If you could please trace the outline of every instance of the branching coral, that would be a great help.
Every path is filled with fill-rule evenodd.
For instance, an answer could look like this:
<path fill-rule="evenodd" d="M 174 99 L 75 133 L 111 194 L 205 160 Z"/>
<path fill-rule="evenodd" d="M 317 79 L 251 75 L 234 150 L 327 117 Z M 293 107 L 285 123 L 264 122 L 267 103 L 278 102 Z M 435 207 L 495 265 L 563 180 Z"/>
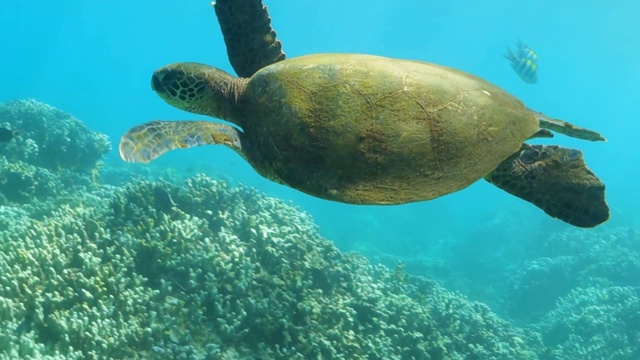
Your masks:
<path fill-rule="evenodd" d="M 64 169 L 54 173 L 48 169 L 34 166 L 19 160 L 9 161 L 4 157 L 0 155 L 0 205 L 6 205 L 11 203 L 22 204 L 38 207 L 37 212 L 42 210 L 47 207 L 42 203 L 48 199 L 52 199 L 75 193 L 78 191 L 84 191 L 92 185 L 89 178 L 80 174 Z"/>
<path fill-rule="evenodd" d="M 93 169 L 98 161 L 112 148 L 106 135 L 92 131 L 86 125 L 69 114 L 43 103 L 30 99 L 28 100 L 16 100 L 0 104 L 0 119 L 3 123 L 2 125 L 18 131 L 21 135 L 12 140 L 10 145 L 0 147 L 0 155 L 5 157 L 11 162 L 18 160 L 26 162 L 32 165 L 52 170 L 65 169 L 75 171 L 87 171 Z"/>
<path fill-rule="evenodd" d="M 246 187 L 232 188 L 204 176 L 196 176 L 180 187 L 165 183 L 139 181 L 120 188 L 103 187 L 94 194 L 82 193 L 81 205 L 59 205 L 59 209 L 40 221 L 25 218 L 25 213 L 15 213 L 22 226 L 1 230 L 0 285 L 0 355 L 21 357 L 50 355 L 66 358 L 194 358 L 221 359 L 246 356 L 289 359 L 323 358 L 346 359 L 469 359 L 473 358 L 530 359 L 541 346 L 535 337 L 512 328 L 480 304 L 471 303 L 426 281 L 413 282 L 401 269 L 394 272 L 380 266 L 371 266 L 363 257 L 341 254 L 332 243 L 321 238 L 308 215 Z"/>
<path fill-rule="evenodd" d="M 512 266 L 514 270 L 510 282 L 511 287 L 506 297 L 513 316 L 518 319 L 537 321 L 545 312 L 552 310 L 557 300 L 566 295 L 576 288 L 622 286 L 640 286 L 640 245 L 634 232 L 624 228 L 604 228 L 596 231 L 569 230 L 552 235 L 545 240 L 540 240 L 536 255 L 532 253 L 532 259 L 524 262 L 518 266 Z"/>
<path fill-rule="evenodd" d="M 551 359 L 640 359 L 640 287 L 610 287 L 608 288 L 578 288 L 560 300 L 556 309 L 544 316 L 535 328 L 543 333 L 545 342 L 549 347 L 545 357 Z"/>

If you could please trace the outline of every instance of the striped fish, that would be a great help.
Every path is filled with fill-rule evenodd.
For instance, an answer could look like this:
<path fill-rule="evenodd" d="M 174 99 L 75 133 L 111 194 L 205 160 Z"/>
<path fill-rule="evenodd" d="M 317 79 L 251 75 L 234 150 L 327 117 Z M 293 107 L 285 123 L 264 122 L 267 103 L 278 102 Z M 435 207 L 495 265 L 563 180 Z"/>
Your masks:
<path fill-rule="evenodd" d="M 525 83 L 533 84 L 537 82 L 537 74 L 538 66 L 537 62 L 538 56 L 533 50 L 520 41 L 519 41 L 515 49 L 509 49 L 507 54 L 503 56 L 509 61 L 512 68 Z"/>

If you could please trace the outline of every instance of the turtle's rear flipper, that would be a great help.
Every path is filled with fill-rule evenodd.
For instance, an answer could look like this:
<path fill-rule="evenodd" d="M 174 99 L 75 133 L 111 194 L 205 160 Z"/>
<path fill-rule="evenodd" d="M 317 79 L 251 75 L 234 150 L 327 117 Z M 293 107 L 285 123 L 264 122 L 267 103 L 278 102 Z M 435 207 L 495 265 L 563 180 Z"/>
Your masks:
<path fill-rule="evenodd" d="M 212 3 L 214 7 L 226 45 L 229 60 L 237 75 L 244 78 L 250 77 L 257 71 L 266 66 L 285 59 L 285 55 L 282 51 L 281 42 L 276 39 L 276 33 L 271 27 L 271 20 L 268 13 L 267 7 L 263 5 L 261 0 L 218 0 Z"/>
<path fill-rule="evenodd" d="M 549 215 L 579 227 L 593 227 L 609 219 L 609 209 L 605 199 L 605 186 L 585 165 L 581 151 L 554 146 L 533 145 L 523 144 L 520 150 L 505 160 L 490 174 L 485 177 L 489 182 L 512 194 L 530 202 L 542 209 Z"/>
<path fill-rule="evenodd" d="M 173 149 L 194 147 L 204 145 L 216 144 L 227 145 L 241 154 L 241 133 L 231 126 L 204 121 L 152 121 L 134 127 L 122 136 L 119 146 L 120 157 L 125 161 L 146 163 Z"/>

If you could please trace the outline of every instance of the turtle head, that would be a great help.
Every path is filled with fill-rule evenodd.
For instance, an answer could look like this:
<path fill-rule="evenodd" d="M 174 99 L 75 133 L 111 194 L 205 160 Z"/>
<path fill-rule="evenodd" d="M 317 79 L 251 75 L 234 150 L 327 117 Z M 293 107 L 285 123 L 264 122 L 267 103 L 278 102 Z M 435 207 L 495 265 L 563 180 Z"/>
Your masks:
<path fill-rule="evenodd" d="M 174 107 L 190 112 L 233 121 L 234 106 L 244 86 L 241 80 L 217 68 L 197 63 L 175 63 L 160 68 L 153 73 L 151 81 L 151 87 L 161 98 Z"/>

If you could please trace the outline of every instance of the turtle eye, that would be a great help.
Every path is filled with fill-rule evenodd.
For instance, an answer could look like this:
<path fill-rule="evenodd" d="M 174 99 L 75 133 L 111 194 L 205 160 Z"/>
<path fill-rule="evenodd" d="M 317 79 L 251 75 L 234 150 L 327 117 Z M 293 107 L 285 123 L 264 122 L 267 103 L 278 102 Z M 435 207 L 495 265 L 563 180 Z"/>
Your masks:
<path fill-rule="evenodd" d="M 179 70 L 166 69 L 162 69 L 155 72 L 152 77 L 152 88 L 157 91 L 169 88 L 173 86 L 180 79 L 184 78 L 185 74 L 183 71 Z"/>
<path fill-rule="evenodd" d="M 174 84 L 179 76 L 179 71 L 166 70 L 162 75 L 161 80 L 161 82 L 166 86 L 170 86 Z"/>

